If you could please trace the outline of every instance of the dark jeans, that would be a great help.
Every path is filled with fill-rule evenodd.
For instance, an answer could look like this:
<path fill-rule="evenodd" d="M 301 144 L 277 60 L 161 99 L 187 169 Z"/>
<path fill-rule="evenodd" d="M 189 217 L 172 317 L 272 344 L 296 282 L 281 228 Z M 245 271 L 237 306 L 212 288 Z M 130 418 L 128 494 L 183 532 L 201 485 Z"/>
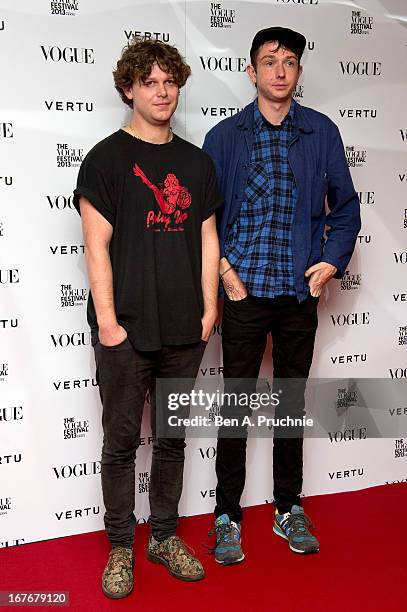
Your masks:
<path fill-rule="evenodd" d="M 104 520 L 107 534 L 113 546 L 131 547 L 134 540 L 134 528 L 136 520 L 134 515 L 135 499 L 135 455 L 140 442 L 140 432 L 146 392 L 150 389 L 151 403 L 151 422 L 153 437 L 152 461 L 149 496 L 151 514 L 149 519 L 154 537 L 160 541 L 175 534 L 178 516 L 178 505 L 182 490 L 185 442 L 183 438 L 155 439 L 155 378 L 195 378 L 206 346 L 202 341 L 192 345 L 166 346 L 159 351 L 141 352 L 134 349 L 127 338 L 123 343 L 113 347 L 105 347 L 98 342 L 95 346 L 95 355 L 100 392 L 103 408 L 103 440 L 101 473 L 104 504 L 106 509 Z"/>
<path fill-rule="evenodd" d="M 300 304 L 295 297 L 283 296 L 271 299 L 249 296 L 240 301 L 231 301 L 225 296 L 223 316 L 222 335 L 224 378 L 258 378 L 267 340 L 267 334 L 271 332 L 273 343 L 273 374 L 275 379 L 296 379 L 292 385 L 285 383 L 287 394 L 291 396 L 289 408 L 282 403 L 274 415 L 278 417 L 288 413 L 292 416 L 301 418 L 304 413 L 304 391 L 312 360 L 315 336 L 318 322 L 317 315 L 318 298 L 309 297 Z M 216 461 L 217 483 L 215 516 L 227 513 L 233 521 L 240 522 L 242 515 L 240 501 L 246 479 L 246 437 L 234 438 L 223 437 L 219 430 Z M 303 440 L 302 436 L 295 438 L 274 437 L 273 455 L 274 501 L 280 512 L 288 512 L 293 504 L 300 504 L 300 495 L 302 487 L 303 449 Z"/>

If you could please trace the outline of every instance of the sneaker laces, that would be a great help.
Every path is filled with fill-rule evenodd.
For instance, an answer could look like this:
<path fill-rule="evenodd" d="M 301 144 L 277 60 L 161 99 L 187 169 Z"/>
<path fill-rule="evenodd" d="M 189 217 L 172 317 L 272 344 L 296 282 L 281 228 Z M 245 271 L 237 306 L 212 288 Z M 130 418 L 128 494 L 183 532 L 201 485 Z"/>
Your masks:
<path fill-rule="evenodd" d="M 309 527 L 315 529 L 315 525 L 309 517 L 309 516 L 304 513 L 290 513 L 289 517 L 282 522 L 285 528 L 296 531 L 307 531 Z"/>
<path fill-rule="evenodd" d="M 227 543 L 231 537 L 232 539 L 236 535 L 240 536 L 240 532 L 236 525 L 231 522 L 225 524 L 215 525 L 208 533 L 208 537 L 211 537 L 216 531 L 216 542 L 215 546 L 209 546 L 205 544 L 204 545 L 208 550 L 209 552 L 213 554 L 217 546 L 222 542 Z"/>

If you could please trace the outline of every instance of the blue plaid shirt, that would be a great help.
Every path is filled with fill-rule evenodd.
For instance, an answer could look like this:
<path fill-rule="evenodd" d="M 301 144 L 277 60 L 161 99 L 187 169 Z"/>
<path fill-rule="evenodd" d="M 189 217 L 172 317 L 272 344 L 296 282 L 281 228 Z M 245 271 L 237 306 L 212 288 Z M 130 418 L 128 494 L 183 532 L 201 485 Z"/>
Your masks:
<path fill-rule="evenodd" d="M 279 127 L 273 126 L 260 114 L 257 99 L 254 103 L 254 139 L 245 194 L 239 213 L 228 235 L 225 247 L 225 254 L 229 262 L 237 270 L 249 293 L 256 296 L 272 298 L 281 295 L 296 295 L 292 242 L 293 238 L 292 227 L 297 194 L 294 177 L 288 162 L 288 146 L 294 135 L 294 103 L 292 102 L 289 112 Z"/>

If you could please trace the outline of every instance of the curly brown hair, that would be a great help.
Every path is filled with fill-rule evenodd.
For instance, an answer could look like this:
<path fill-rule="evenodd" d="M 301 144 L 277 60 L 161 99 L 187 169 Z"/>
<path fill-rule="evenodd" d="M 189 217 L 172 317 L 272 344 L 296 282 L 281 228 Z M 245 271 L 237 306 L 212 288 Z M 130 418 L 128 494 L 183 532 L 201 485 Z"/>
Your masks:
<path fill-rule="evenodd" d="M 182 87 L 186 82 L 191 73 L 191 70 L 175 47 L 157 40 L 135 38 L 131 42 L 123 48 L 121 56 L 113 73 L 115 87 L 120 95 L 123 102 L 132 108 L 133 106 L 133 101 L 128 99 L 124 92 L 124 88 L 132 85 L 135 80 L 144 82 L 148 79 L 154 64 L 158 65 L 160 69 L 172 76 L 178 86 Z"/>

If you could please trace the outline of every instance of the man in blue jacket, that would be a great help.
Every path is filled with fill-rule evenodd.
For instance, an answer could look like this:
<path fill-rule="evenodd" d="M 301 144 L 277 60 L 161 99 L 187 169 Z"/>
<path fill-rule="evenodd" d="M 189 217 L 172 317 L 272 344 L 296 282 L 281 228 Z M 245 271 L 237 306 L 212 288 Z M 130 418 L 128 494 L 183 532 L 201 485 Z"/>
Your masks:
<path fill-rule="evenodd" d="M 353 186 L 338 128 L 327 116 L 309 108 L 302 107 L 293 100 L 293 93 L 302 71 L 300 61 L 306 42 L 303 35 L 286 28 L 272 27 L 257 32 L 253 40 L 247 72 L 257 91 L 256 99 L 235 116 L 223 120 L 206 135 L 204 147 L 214 161 L 225 203 L 218 216 L 218 226 L 221 244 L 220 274 L 224 291 L 223 338 L 224 377 L 228 379 L 257 379 L 269 332 L 272 336 L 274 377 L 290 383 L 285 385 L 291 416 L 304 415 L 304 391 L 312 360 L 317 321 L 317 305 L 323 286 L 332 278 L 342 278 L 352 254 L 360 227 L 359 201 Z M 274 436 L 273 459 L 275 519 L 273 531 L 288 541 L 291 550 L 298 553 L 318 552 L 319 543 L 309 530 L 311 522 L 301 507 L 303 464 L 303 430 L 296 436 Z M 215 524 L 217 539 L 215 558 L 222 565 L 244 560 L 240 534 L 242 514 L 240 503 L 246 476 L 246 434 L 233 438 L 219 432 L 216 465 L 218 481 L 216 493 Z M 282 401 L 276 415 L 286 414 L 287 402 Z"/>

